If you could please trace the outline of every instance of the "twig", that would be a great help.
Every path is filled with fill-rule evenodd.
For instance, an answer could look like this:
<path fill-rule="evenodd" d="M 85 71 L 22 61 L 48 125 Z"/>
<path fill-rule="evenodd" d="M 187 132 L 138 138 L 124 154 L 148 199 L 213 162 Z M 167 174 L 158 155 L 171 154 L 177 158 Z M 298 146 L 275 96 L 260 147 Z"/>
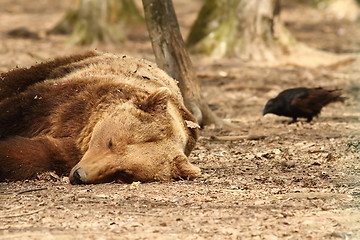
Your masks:
<path fill-rule="evenodd" d="M 18 217 L 30 215 L 34 214 L 43 210 L 44 209 L 40 209 L 30 212 L 18 214 L 10 215 L 6 215 L 0 216 L 0 218 L 9 218 Z"/>
<path fill-rule="evenodd" d="M 9 195 L 13 194 L 13 192 L 0 192 L 0 195 Z"/>
<path fill-rule="evenodd" d="M 241 193 L 245 191 L 241 189 L 213 189 L 213 190 L 225 192 L 237 193 Z"/>
<path fill-rule="evenodd" d="M 26 193 L 31 192 L 38 191 L 47 190 L 47 188 L 35 188 L 37 189 L 32 189 L 20 191 L 16 192 L 17 195 Z"/>
<path fill-rule="evenodd" d="M 269 91 L 273 89 L 277 89 L 277 86 L 274 85 L 270 86 L 271 85 L 265 86 L 255 86 L 240 84 L 228 84 L 222 87 L 225 90 L 239 90 L 248 89 L 262 91 Z"/>
<path fill-rule="evenodd" d="M 237 135 L 239 136 L 211 136 L 210 138 L 211 140 L 224 141 L 230 141 L 247 140 L 258 140 L 266 138 L 266 136 L 262 135 L 250 135 L 246 136 L 242 135 Z"/>
<path fill-rule="evenodd" d="M 247 136 L 211 136 L 210 138 L 211 140 L 224 141 L 232 141 L 243 140 L 247 138 Z"/>
<path fill-rule="evenodd" d="M 28 55 L 37 60 L 44 61 L 46 61 L 46 58 L 42 56 L 41 56 L 38 54 L 31 52 L 27 52 Z"/>
<path fill-rule="evenodd" d="M 162 215 L 151 214 L 136 212 L 124 212 L 121 214 L 128 215 L 136 215 L 147 216 L 158 217 L 162 217 Z"/>

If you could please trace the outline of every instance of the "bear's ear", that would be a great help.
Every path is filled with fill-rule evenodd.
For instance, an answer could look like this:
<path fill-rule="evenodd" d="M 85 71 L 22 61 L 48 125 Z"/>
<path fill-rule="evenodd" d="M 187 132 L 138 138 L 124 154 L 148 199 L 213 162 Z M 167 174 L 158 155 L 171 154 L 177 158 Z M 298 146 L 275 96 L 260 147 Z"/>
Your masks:
<path fill-rule="evenodd" d="M 176 178 L 189 179 L 193 179 L 200 176 L 201 172 L 200 168 L 190 163 L 187 157 L 183 154 L 176 156 L 174 160 L 174 165 L 175 169 L 173 169 L 173 178 L 178 179 Z"/>
<path fill-rule="evenodd" d="M 165 87 L 161 87 L 151 94 L 139 104 L 140 109 L 141 109 L 146 112 L 161 111 L 166 110 L 167 108 L 167 103 L 170 97 L 171 93 L 169 89 Z"/>

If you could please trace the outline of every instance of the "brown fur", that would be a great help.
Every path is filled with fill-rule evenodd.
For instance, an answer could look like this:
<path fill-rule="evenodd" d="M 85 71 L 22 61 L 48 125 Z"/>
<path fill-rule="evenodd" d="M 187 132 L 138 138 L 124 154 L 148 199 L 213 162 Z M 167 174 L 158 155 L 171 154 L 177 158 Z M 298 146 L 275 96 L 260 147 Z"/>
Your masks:
<path fill-rule="evenodd" d="M 60 174 L 67 174 L 72 169 L 70 176 L 71 183 L 97 183 L 118 180 L 126 182 L 137 181 L 168 180 L 176 178 L 192 178 L 197 176 L 201 171 L 186 160 L 196 142 L 198 130 L 187 127 L 185 121 L 196 121 L 184 106 L 180 92 L 175 81 L 149 62 L 124 56 L 119 56 L 94 52 L 89 52 L 84 54 L 61 58 L 26 69 L 19 68 L 1 75 L 0 92 L 0 180 L 18 180 L 32 178 L 41 172 L 53 170 Z"/>

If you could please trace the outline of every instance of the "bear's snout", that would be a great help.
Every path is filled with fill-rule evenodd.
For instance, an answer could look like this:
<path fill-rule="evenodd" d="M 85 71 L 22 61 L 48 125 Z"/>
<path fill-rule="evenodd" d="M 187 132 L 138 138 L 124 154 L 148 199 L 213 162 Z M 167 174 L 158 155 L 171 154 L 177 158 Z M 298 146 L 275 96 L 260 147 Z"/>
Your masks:
<path fill-rule="evenodd" d="M 77 169 L 71 172 L 69 177 L 70 181 L 70 183 L 75 185 L 76 184 L 84 184 L 86 183 L 87 175 L 85 171 L 81 168 L 77 168 Z"/>

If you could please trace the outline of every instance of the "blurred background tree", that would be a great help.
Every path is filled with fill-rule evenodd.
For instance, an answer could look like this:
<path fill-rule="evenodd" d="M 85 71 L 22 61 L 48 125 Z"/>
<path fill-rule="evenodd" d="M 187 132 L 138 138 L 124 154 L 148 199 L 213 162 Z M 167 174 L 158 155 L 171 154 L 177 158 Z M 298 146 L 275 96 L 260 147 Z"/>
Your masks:
<path fill-rule="evenodd" d="M 98 42 L 117 42 L 125 39 L 126 36 L 124 32 L 124 28 L 130 25 L 140 23 L 144 21 L 136 5 L 133 0 L 78 0 L 74 2 L 74 7 L 68 10 L 63 19 L 50 31 L 51 33 L 70 34 L 69 43 L 72 44 L 92 44 Z"/>
<path fill-rule="evenodd" d="M 206 0 L 191 30 L 187 41 L 187 45 L 192 52 L 203 53 L 218 58 L 230 56 L 237 56 L 245 59 L 264 60 L 271 60 L 275 58 L 274 52 L 291 45 L 295 43 L 296 41 L 283 26 L 279 18 L 280 8 L 280 0 Z"/>
<path fill-rule="evenodd" d="M 261 60 L 265 59 L 269 60 L 274 58 L 273 52 L 277 46 L 281 45 L 285 46 L 294 42 L 294 39 L 280 27 L 275 28 L 275 24 L 280 25 L 279 16 L 280 4 L 278 0 L 206 0 L 191 30 L 187 41 L 187 45 L 192 52 L 197 52 L 204 53 L 213 57 L 218 58 L 229 56 L 239 56 L 246 59 L 250 59 Z"/>
<path fill-rule="evenodd" d="M 195 22 L 192 27 L 187 40 L 187 47 L 193 53 L 200 53 L 208 55 L 214 58 L 235 57 L 250 61 L 274 63 L 283 63 L 297 65 L 307 67 L 315 67 L 335 64 L 341 61 L 346 61 L 345 57 L 313 49 L 301 43 L 287 30 L 282 21 L 280 15 L 280 0 L 206 0 Z"/>

